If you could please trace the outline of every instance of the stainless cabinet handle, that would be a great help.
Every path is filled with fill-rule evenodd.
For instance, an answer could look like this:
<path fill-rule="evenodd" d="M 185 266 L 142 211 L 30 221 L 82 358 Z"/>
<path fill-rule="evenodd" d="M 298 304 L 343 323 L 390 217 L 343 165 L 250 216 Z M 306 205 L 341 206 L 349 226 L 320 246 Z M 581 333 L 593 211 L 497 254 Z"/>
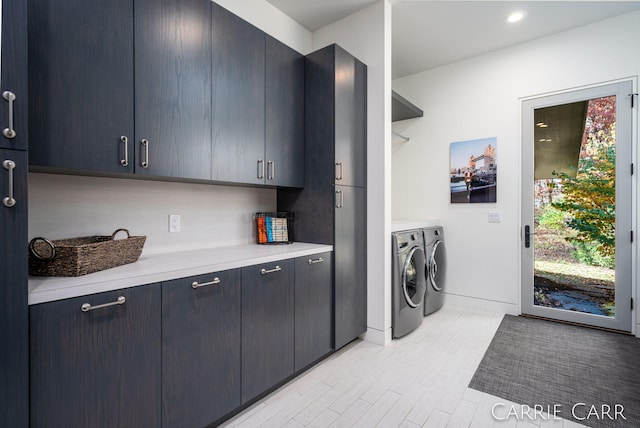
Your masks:
<path fill-rule="evenodd" d="M 264 177 L 264 160 L 262 159 L 258 159 L 257 164 L 257 178 L 259 179 L 263 179 Z"/>
<path fill-rule="evenodd" d="M 319 259 L 312 260 L 314 259 L 309 259 L 308 262 L 309 266 L 310 265 L 324 262 L 324 259 L 321 257 L 317 258 Z"/>
<path fill-rule="evenodd" d="M 269 161 L 267 162 L 268 166 L 267 168 L 268 174 L 268 178 L 269 180 L 273 180 L 274 179 L 275 171 L 275 166 L 273 161 Z"/>
<path fill-rule="evenodd" d="M 124 296 L 119 296 L 115 302 L 112 302 L 94 306 L 88 303 L 84 303 L 81 307 L 82 312 L 89 312 L 89 311 L 107 307 L 116 305 L 120 305 L 125 304 L 126 300 Z"/>
<path fill-rule="evenodd" d="M 3 206 L 10 208 L 16 205 L 16 201 L 14 195 L 14 170 L 16 166 L 15 161 L 7 159 L 2 162 L 2 167 L 8 171 L 8 196 L 3 199 Z"/>
<path fill-rule="evenodd" d="M 119 140 L 123 143 L 124 157 L 120 162 L 121 166 L 126 167 L 127 167 L 129 162 L 128 159 L 128 138 L 125 136 L 121 136 Z"/>
<path fill-rule="evenodd" d="M 9 91 L 4 91 L 2 95 L 5 100 L 8 101 L 8 118 L 9 120 L 8 124 L 8 128 L 5 128 L 2 133 L 7 138 L 12 139 L 16 137 L 16 133 L 14 127 L 14 118 L 13 109 L 14 109 L 13 105 L 16 98 L 15 94 Z"/>
<path fill-rule="evenodd" d="M 267 274 L 281 271 L 283 269 L 279 266 L 276 266 L 275 268 L 267 270 L 268 269 L 261 269 L 261 274 L 263 275 Z"/>
<path fill-rule="evenodd" d="M 202 287 L 207 287 L 205 286 L 213 285 L 221 283 L 221 280 L 217 277 L 215 277 L 212 281 L 203 283 L 199 283 L 196 281 L 195 280 L 192 284 L 192 288 L 195 289 Z"/>
<path fill-rule="evenodd" d="M 342 180 L 343 178 L 343 163 L 341 162 L 337 162 L 336 165 L 336 175 L 335 179 L 338 180 Z"/>
<path fill-rule="evenodd" d="M 149 141 L 146 139 L 142 139 L 141 142 L 142 148 L 143 146 L 144 152 L 143 158 L 141 161 L 141 167 L 147 169 L 149 166 Z"/>
<path fill-rule="evenodd" d="M 336 208 L 342 208 L 344 200 L 343 199 L 343 191 L 341 190 L 337 190 L 336 193 Z"/>

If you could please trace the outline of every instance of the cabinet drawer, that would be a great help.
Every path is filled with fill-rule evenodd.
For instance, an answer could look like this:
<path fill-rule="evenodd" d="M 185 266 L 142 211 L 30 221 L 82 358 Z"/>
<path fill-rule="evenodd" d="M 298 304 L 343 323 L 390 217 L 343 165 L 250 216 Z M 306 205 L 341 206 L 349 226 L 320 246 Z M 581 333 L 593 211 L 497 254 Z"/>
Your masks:
<path fill-rule="evenodd" d="M 331 352 L 332 346 L 332 306 L 333 302 L 332 285 L 333 274 L 332 269 L 332 253 L 328 252 L 306 257 L 300 257 L 295 260 L 295 368 L 296 372 L 303 369 L 323 356 Z"/>
<path fill-rule="evenodd" d="M 203 427 L 212 423 L 240 405 L 240 348 L 241 344 L 240 269 L 227 271 L 164 282 L 162 288 L 162 422 L 163 428 L 176 427 Z"/>
<path fill-rule="evenodd" d="M 156 284 L 30 306 L 30 338 L 31 400 L 30 417 L 31 427 L 85 427 L 89 426 L 122 427 L 160 426 L 160 286 Z"/>
<path fill-rule="evenodd" d="M 294 278 L 293 259 L 242 268 L 242 403 L 246 402 L 276 385 L 294 372 Z"/>

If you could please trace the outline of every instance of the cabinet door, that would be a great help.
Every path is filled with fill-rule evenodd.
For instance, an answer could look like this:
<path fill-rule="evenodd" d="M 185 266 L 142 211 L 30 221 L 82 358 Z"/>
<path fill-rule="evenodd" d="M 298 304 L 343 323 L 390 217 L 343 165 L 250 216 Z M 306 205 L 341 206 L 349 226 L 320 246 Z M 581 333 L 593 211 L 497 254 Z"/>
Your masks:
<path fill-rule="evenodd" d="M 173 427 L 202 427 L 207 426 L 234 409 L 240 406 L 240 358 L 241 334 L 240 269 L 170 281 L 162 284 L 162 426 L 166 428 Z"/>
<path fill-rule="evenodd" d="M 133 172 L 133 133 L 133 0 L 98 1 L 94 0 L 29 0 L 29 64 L 30 164 L 40 166 L 112 172 Z M 125 143 L 121 137 L 127 137 L 128 163 L 124 161 L 126 157 Z"/>
<path fill-rule="evenodd" d="M 27 2 L 23 0 L 3 0 L 2 5 L 2 34 L 0 39 L 2 43 L 2 61 L 0 81 L 0 148 L 27 150 L 28 146 L 27 141 L 28 98 L 27 91 Z M 10 107 L 13 121 L 10 127 L 9 120 Z M 12 102 L 8 101 L 16 97 Z"/>
<path fill-rule="evenodd" d="M 335 51 L 335 161 L 335 184 L 362 187 L 366 187 L 366 93 L 367 83 L 366 66 L 337 45 Z"/>
<path fill-rule="evenodd" d="M 27 235 L 27 152 L 0 149 L 0 236 L 0 315 L 0 377 L 2 386 L 0 388 L 0 417 L 1 425 L 9 427 L 26 427 L 28 423 L 28 329 L 27 284 L 27 255 L 26 251 Z M 14 205 L 8 208 L 3 201 L 9 197 L 9 181 L 12 173 Z M 4 166 L 8 166 L 10 160 L 16 168 L 8 171 Z"/>
<path fill-rule="evenodd" d="M 36 305 L 30 307 L 30 328 L 31 402 L 30 419 L 31 427 L 125 427 L 160 426 L 160 358 L 161 354 L 160 319 L 160 285 L 138 287 Z M 86 303 L 95 306 L 117 301 L 119 297 L 125 297 L 125 303 L 95 309 L 85 312 L 80 309 Z"/>
<path fill-rule="evenodd" d="M 334 251 L 335 267 L 335 349 L 339 348 L 353 340 L 366 331 L 367 321 L 367 311 L 366 232 L 366 191 L 362 188 L 343 186 L 336 186 L 336 222 Z"/>
<path fill-rule="evenodd" d="M 266 109 L 266 184 L 293 187 L 304 187 L 304 57 L 294 50 L 267 35 L 266 40 L 266 97 L 265 101 Z"/>
<path fill-rule="evenodd" d="M 279 383 L 294 372 L 294 273 L 293 260 L 286 260 L 267 264 L 242 268 L 242 402 L 245 403 Z"/>
<path fill-rule="evenodd" d="M 265 133 L 265 35 L 261 31 L 214 3 L 213 7 L 213 92 L 212 179 L 240 183 L 261 184 L 265 182 L 266 164 L 264 148 Z"/>
<path fill-rule="evenodd" d="M 136 174 L 202 179 L 210 179 L 211 175 L 211 2 L 204 0 L 135 0 L 135 120 L 136 132 L 135 151 L 139 159 L 136 163 Z"/>
<path fill-rule="evenodd" d="M 328 252 L 311 256 L 296 258 L 295 263 L 295 372 L 303 369 L 323 356 L 331 352 L 332 346 L 332 258 L 332 253 Z"/>

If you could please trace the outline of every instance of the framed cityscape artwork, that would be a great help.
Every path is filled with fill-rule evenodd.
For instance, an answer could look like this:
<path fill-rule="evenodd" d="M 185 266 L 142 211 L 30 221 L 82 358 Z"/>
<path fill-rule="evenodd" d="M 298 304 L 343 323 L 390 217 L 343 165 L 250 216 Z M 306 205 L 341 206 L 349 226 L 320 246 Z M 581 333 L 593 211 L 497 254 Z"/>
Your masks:
<path fill-rule="evenodd" d="M 496 155 L 497 137 L 455 142 L 450 144 L 450 187 L 451 203 L 495 203 L 497 191 L 497 166 Z"/>

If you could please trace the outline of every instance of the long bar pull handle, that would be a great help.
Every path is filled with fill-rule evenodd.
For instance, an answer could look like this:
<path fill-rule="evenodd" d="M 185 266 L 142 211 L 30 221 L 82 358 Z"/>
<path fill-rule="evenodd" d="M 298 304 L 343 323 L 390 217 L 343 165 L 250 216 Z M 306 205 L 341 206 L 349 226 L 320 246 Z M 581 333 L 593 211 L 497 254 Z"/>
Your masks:
<path fill-rule="evenodd" d="M 215 277 L 212 281 L 203 283 L 199 283 L 196 281 L 195 280 L 192 284 L 192 288 L 195 289 L 212 285 L 219 284 L 221 283 L 221 280 L 217 277 Z"/>
<path fill-rule="evenodd" d="M 120 162 L 121 166 L 126 167 L 127 167 L 129 163 L 128 156 L 128 138 L 125 136 L 121 136 L 120 139 L 121 143 L 123 143 L 123 151 L 124 157 Z"/>
<path fill-rule="evenodd" d="M 342 180 L 343 178 L 343 163 L 341 162 L 337 162 L 336 165 L 336 175 L 335 179 L 338 180 Z"/>
<path fill-rule="evenodd" d="M 336 193 L 336 208 L 342 208 L 343 206 L 344 199 L 343 198 L 343 192 L 342 190 L 338 190 L 334 193 Z"/>
<path fill-rule="evenodd" d="M 7 159 L 2 162 L 2 167 L 8 171 L 8 196 L 3 199 L 3 205 L 8 208 L 10 208 L 16 205 L 16 200 L 14 197 L 14 170 L 16 166 L 15 161 Z"/>
<path fill-rule="evenodd" d="M 88 303 L 84 303 L 81 307 L 82 312 L 87 312 L 98 309 L 112 306 L 117 305 L 123 305 L 126 301 L 125 297 L 123 296 L 119 296 L 115 302 L 112 302 L 94 306 Z"/>
<path fill-rule="evenodd" d="M 141 144 L 144 150 L 144 154 L 143 158 L 141 162 L 141 167 L 145 169 L 149 168 L 149 141 L 146 139 L 141 139 Z"/>
<path fill-rule="evenodd" d="M 324 259 L 321 257 L 317 258 L 319 259 L 312 260 L 314 259 L 309 259 L 308 262 L 309 266 L 310 265 L 324 262 Z"/>
<path fill-rule="evenodd" d="M 283 269 L 279 266 L 276 266 L 275 268 L 267 270 L 268 269 L 261 269 L 261 274 L 263 275 L 267 274 L 281 271 Z"/>
<path fill-rule="evenodd" d="M 257 164 L 257 178 L 259 179 L 263 179 L 264 177 L 264 160 L 262 159 L 258 159 Z"/>
<path fill-rule="evenodd" d="M 530 231 L 530 227 L 529 225 L 525 225 L 524 230 L 524 242 L 525 248 L 530 248 L 531 244 L 531 235 L 535 235 L 536 234 Z"/>
<path fill-rule="evenodd" d="M 5 100 L 8 101 L 8 117 L 9 121 L 8 124 L 8 128 L 6 128 L 2 131 L 3 135 L 7 138 L 12 139 L 16 137 L 16 133 L 14 127 L 14 116 L 13 112 L 14 108 L 14 102 L 17 96 L 12 92 L 8 91 L 4 91 L 2 95 Z"/>
<path fill-rule="evenodd" d="M 268 168 L 267 167 L 268 173 L 268 178 L 269 180 L 273 180 L 275 175 L 275 164 L 273 161 L 269 161 L 267 162 Z"/>

